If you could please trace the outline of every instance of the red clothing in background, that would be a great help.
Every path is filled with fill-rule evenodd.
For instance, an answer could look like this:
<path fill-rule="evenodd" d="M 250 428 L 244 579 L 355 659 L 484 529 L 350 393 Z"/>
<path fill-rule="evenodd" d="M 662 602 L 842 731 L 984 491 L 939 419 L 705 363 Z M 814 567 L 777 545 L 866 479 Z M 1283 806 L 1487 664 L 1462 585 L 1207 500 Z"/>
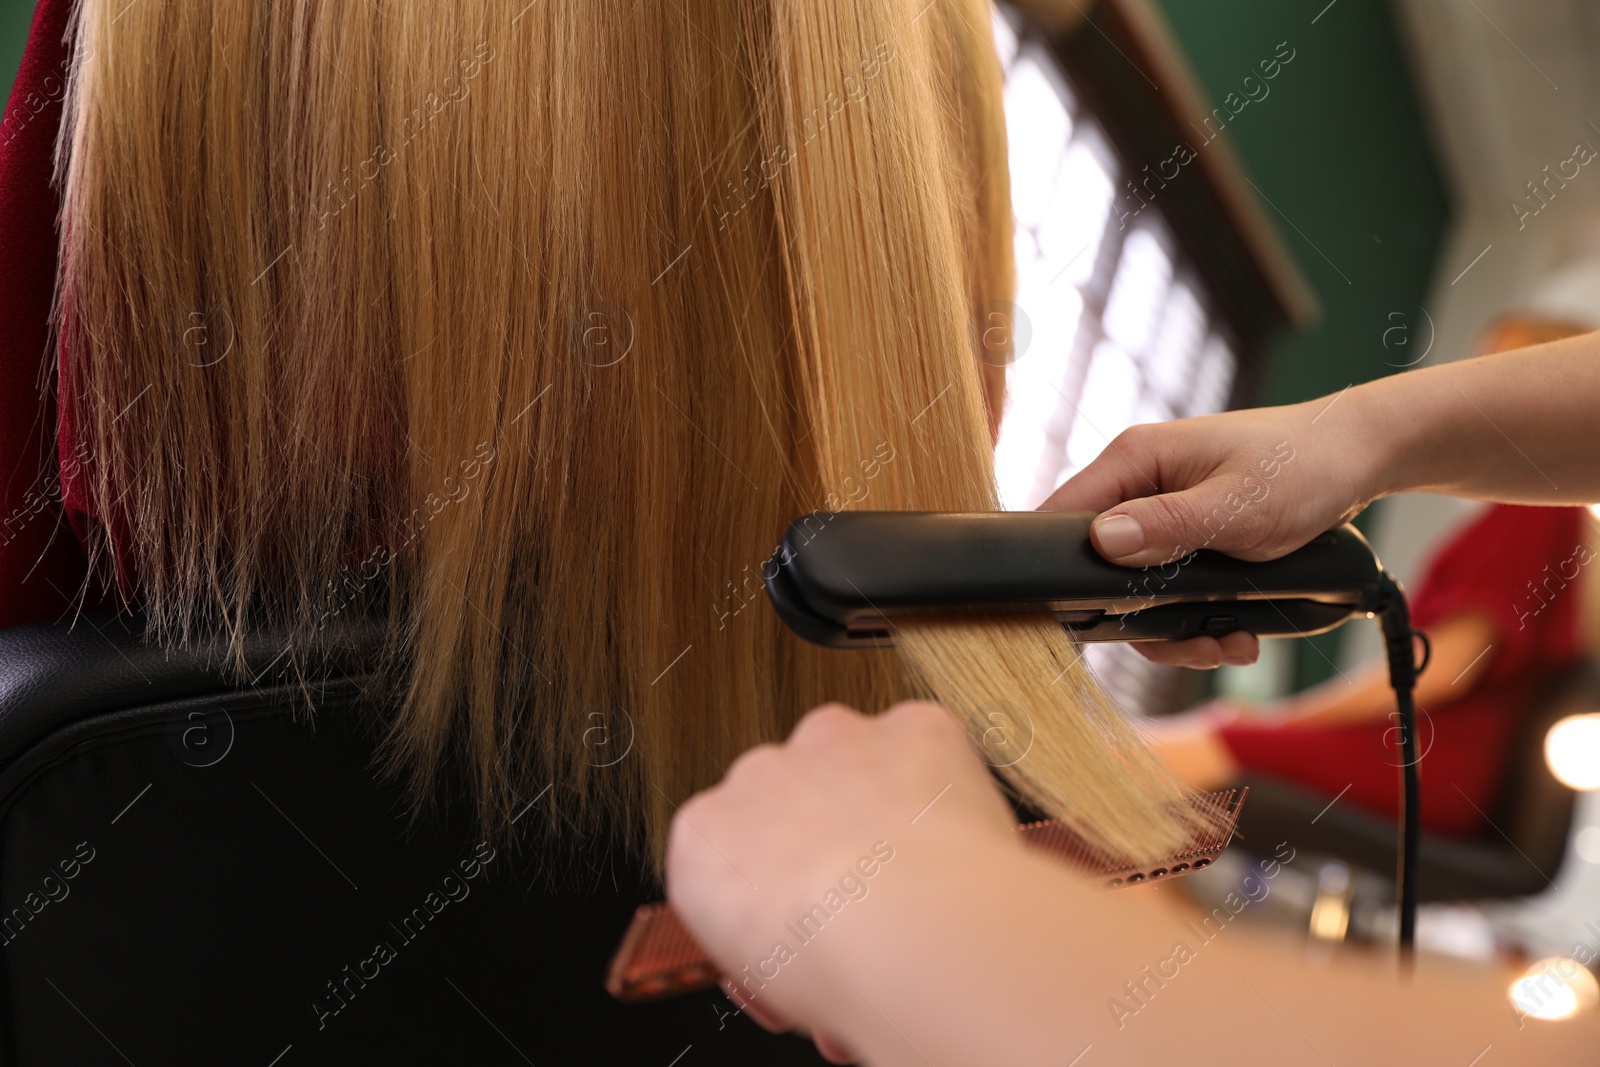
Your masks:
<path fill-rule="evenodd" d="M 1481 679 L 1455 700 L 1419 709 L 1418 744 L 1423 826 L 1439 833 L 1468 835 L 1481 831 L 1496 802 L 1508 745 L 1518 722 L 1549 677 L 1581 658 L 1580 589 L 1591 556 L 1587 548 L 1584 508 L 1495 505 L 1454 535 L 1436 554 L 1421 583 L 1409 592 L 1414 624 L 1424 630 L 1458 613 L 1476 613 L 1492 620 L 1496 633 L 1487 654 L 1492 659 Z M 1342 726 L 1274 726 L 1239 722 L 1220 729 L 1222 739 L 1241 767 L 1305 786 L 1333 797 L 1347 789 L 1340 800 L 1389 816 L 1398 815 L 1398 769 L 1389 720 Z"/>
<path fill-rule="evenodd" d="M 67 69 L 66 33 L 71 0 L 39 0 L 26 50 L 0 126 L 0 627 L 56 619 L 67 613 L 87 574 L 84 551 L 64 517 L 58 453 L 54 369 L 50 362 L 49 316 L 56 273 L 58 197 L 50 182 L 55 141 L 61 120 Z"/>

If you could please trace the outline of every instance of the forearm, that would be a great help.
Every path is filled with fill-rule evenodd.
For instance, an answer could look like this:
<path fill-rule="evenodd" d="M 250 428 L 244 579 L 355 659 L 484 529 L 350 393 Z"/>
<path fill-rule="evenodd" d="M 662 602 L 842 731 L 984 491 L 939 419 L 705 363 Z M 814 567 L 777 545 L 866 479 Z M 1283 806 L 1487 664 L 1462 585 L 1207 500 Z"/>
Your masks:
<path fill-rule="evenodd" d="M 1402 373 L 1357 386 L 1327 411 L 1327 418 L 1350 435 L 1353 447 L 1373 448 L 1373 497 L 1408 491 L 1429 491 L 1502 501 L 1541 504 L 1585 504 L 1600 501 L 1600 422 L 1593 414 L 1600 397 L 1600 334 L 1588 334 L 1549 344 Z"/>
<path fill-rule="evenodd" d="M 1401 981 L 1387 958 L 1318 969 L 1301 960 L 1295 946 L 1255 940 L 1248 931 L 1193 919 L 1138 891 L 1108 894 L 1047 861 L 1007 849 L 952 864 L 929 858 L 942 872 L 918 870 L 911 854 L 898 890 L 886 881 L 877 907 L 833 945 L 827 967 L 837 995 L 828 1020 L 872 1065 L 927 1064 L 1070 1064 L 1091 1045 L 1085 1064 L 1142 1064 L 1178 1058 L 1187 1064 L 1399 1062 L 1470 1063 L 1490 1044 L 1512 1053 L 1515 1062 L 1578 1063 L 1600 1037 L 1594 1015 L 1556 1024 L 1519 1020 L 1506 1002 L 1503 976 L 1424 960 L 1415 981 Z"/>
<path fill-rule="evenodd" d="M 1460 612 L 1429 629 L 1432 651 L 1426 668 L 1419 677 L 1414 695 L 1418 705 L 1425 708 L 1457 699 L 1468 693 L 1495 659 L 1496 625 L 1482 612 Z M 1385 719 L 1396 707 L 1385 664 L 1374 663 L 1343 673 L 1312 689 L 1283 699 L 1272 719 L 1277 722 L 1329 726 Z M 1420 641 L 1417 646 L 1419 663 L 1423 655 Z"/>
<path fill-rule="evenodd" d="M 1369 665 L 1339 675 L 1311 689 L 1284 698 L 1264 713 L 1262 721 L 1283 724 L 1333 726 L 1381 718 L 1393 708 L 1394 697 L 1388 682 L 1386 670 L 1380 665 Z"/>

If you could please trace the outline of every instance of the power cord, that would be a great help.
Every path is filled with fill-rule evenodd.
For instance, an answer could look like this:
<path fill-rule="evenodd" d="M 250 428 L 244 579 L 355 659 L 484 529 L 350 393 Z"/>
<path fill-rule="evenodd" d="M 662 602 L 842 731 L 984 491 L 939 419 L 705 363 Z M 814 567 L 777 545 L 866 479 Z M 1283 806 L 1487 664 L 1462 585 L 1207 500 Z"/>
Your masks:
<path fill-rule="evenodd" d="M 1417 866 L 1420 841 L 1420 790 L 1417 747 L 1417 728 L 1414 692 L 1417 677 L 1431 660 L 1431 646 L 1425 634 L 1413 628 L 1402 586 L 1385 571 L 1380 578 L 1379 606 L 1376 612 L 1382 629 L 1388 660 L 1391 686 L 1395 694 L 1400 733 L 1401 807 L 1400 844 L 1396 877 L 1399 906 L 1399 942 L 1403 972 L 1409 975 L 1414 966 L 1417 895 Z M 1419 638 L 1423 645 L 1423 661 L 1418 665 L 1414 643 Z"/>

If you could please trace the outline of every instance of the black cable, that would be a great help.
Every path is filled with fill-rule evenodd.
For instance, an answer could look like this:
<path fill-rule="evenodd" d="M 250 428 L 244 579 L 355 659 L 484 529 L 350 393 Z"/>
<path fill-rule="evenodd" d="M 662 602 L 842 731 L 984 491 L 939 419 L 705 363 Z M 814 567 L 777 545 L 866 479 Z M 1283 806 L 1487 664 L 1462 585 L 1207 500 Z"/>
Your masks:
<path fill-rule="evenodd" d="M 1419 677 L 1427 668 L 1431 660 L 1431 641 L 1426 633 L 1420 630 L 1413 629 L 1413 637 L 1422 643 L 1422 655 L 1421 662 L 1416 665 L 1416 673 Z"/>
<path fill-rule="evenodd" d="M 1377 613 L 1383 632 L 1399 720 L 1402 791 L 1401 806 L 1400 850 L 1397 867 L 1397 886 L 1400 914 L 1399 940 L 1403 967 L 1408 974 L 1413 966 L 1417 901 L 1417 868 L 1420 831 L 1420 785 L 1417 764 L 1417 729 L 1414 691 L 1417 675 L 1431 658 L 1431 646 L 1426 637 L 1412 628 L 1408 607 L 1401 587 L 1393 577 L 1385 573 L 1382 578 L 1381 607 Z M 1425 657 L 1419 668 L 1413 642 L 1415 637 L 1422 637 Z"/>

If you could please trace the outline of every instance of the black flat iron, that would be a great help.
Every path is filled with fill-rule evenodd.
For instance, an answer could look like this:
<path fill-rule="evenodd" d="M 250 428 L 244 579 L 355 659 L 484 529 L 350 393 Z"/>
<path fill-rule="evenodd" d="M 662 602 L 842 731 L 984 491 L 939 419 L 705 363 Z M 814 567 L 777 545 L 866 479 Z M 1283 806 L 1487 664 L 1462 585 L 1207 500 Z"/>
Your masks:
<path fill-rule="evenodd" d="M 1350 524 L 1325 533 L 1293 553 L 1268 563 L 1250 563 L 1204 549 L 1161 566 L 1126 568 L 1107 562 L 1088 540 L 1094 513 L 1038 511 L 1005 513 L 846 512 L 808 516 L 792 522 L 763 573 L 772 604 L 788 626 L 805 639 L 832 649 L 891 646 L 894 618 L 934 614 L 1050 611 L 1080 641 L 1144 641 L 1223 635 L 1240 629 L 1262 636 L 1306 635 L 1330 630 L 1355 615 L 1381 612 L 1389 595 L 1381 565 L 1364 536 Z"/>
<path fill-rule="evenodd" d="M 1415 716 L 1412 693 L 1419 667 L 1408 610 L 1400 584 L 1384 571 L 1366 538 L 1348 523 L 1325 533 L 1285 557 L 1266 562 L 1246 562 L 1203 548 L 1159 567 L 1127 568 L 1107 562 L 1092 546 L 1089 535 L 1094 513 L 1050 511 L 966 513 L 862 511 L 808 514 L 791 523 L 762 574 L 771 600 L 780 617 L 800 637 L 827 648 L 846 649 L 893 645 L 895 619 L 964 613 L 1050 612 L 1080 642 L 1173 640 L 1245 630 L 1260 636 L 1304 636 L 1329 630 L 1358 615 L 1380 619 L 1399 713 L 1403 801 L 1398 888 L 1401 953 L 1409 963 L 1414 942 L 1417 843 L 1420 832 Z"/>

